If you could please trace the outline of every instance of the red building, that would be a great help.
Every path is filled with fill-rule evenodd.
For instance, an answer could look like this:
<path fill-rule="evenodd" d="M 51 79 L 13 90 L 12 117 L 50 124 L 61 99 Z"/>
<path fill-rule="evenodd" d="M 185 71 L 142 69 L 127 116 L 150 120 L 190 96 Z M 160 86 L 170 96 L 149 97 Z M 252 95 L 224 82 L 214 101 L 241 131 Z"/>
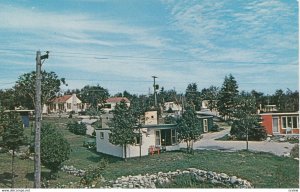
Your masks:
<path fill-rule="evenodd" d="M 263 125 L 266 129 L 267 134 L 273 135 L 284 134 L 299 134 L 299 112 L 294 112 L 290 113 L 264 113 L 260 114 L 262 118 L 262 127 Z"/>

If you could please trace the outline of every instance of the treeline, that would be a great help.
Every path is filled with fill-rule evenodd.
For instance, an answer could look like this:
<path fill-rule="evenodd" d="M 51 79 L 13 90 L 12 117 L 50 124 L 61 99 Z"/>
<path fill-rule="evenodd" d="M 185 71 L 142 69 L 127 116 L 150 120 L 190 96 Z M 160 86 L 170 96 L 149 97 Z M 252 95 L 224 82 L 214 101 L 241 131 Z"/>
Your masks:
<path fill-rule="evenodd" d="M 199 89 L 196 83 L 192 83 L 188 84 L 185 93 L 178 93 L 173 89 L 167 90 L 162 86 L 159 90 L 156 86 L 157 100 L 157 106 L 154 106 L 155 101 L 153 95 L 139 95 L 130 93 L 126 90 L 117 94 L 111 95 L 107 89 L 99 85 L 94 86 L 86 85 L 81 89 L 69 90 L 62 92 L 60 88 L 61 85 L 67 85 L 64 78 L 60 78 L 53 72 L 42 71 L 42 103 L 47 104 L 53 97 L 74 93 L 85 103 L 89 104 L 91 112 L 100 110 L 99 108 L 104 105 L 106 99 L 112 96 L 127 97 L 133 105 L 137 105 L 144 110 L 155 109 L 159 110 L 164 107 L 164 102 L 174 102 L 182 105 L 185 107 L 190 105 L 197 111 L 201 110 L 203 100 L 207 101 L 208 108 L 211 110 L 218 110 L 223 117 L 230 118 L 237 103 L 235 99 L 239 96 L 247 94 L 254 98 L 255 102 L 255 110 L 264 109 L 266 105 L 276 105 L 278 112 L 294 112 L 299 110 L 299 93 L 297 90 L 293 91 L 289 89 L 284 90 L 280 89 L 275 91 L 275 93 L 271 95 L 267 95 L 261 92 L 254 90 L 250 92 L 239 91 L 238 84 L 236 80 L 231 74 L 225 77 L 223 84 L 219 87 L 213 85 L 207 88 Z M 0 90 L 0 104 L 6 109 L 13 109 L 20 106 L 29 109 L 34 109 L 35 97 L 35 72 L 32 72 L 21 75 L 16 82 L 16 83 L 11 89 Z"/>

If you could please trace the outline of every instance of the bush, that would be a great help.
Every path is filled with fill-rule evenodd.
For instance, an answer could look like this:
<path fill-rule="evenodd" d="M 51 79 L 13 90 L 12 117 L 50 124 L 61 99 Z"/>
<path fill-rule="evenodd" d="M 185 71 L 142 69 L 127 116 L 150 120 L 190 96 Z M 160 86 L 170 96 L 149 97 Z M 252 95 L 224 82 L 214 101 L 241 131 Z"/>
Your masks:
<path fill-rule="evenodd" d="M 218 125 L 216 124 L 214 124 L 211 129 L 211 131 L 216 132 L 220 131 L 220 129 Z"/>
<path fill-rule="evenodd" d="M 96 184 L 99 187 L 104 185 L 101 180 L 102 176 L 101 177 L 101 172 L 107 167 L 108 163 L 109 162 L 105 159 L 101 159 L 101 160 L 98 165 L 99 166 L 94 167 L 90 166 L 88 168 L 85 172 L 85 174 L 81 177 L 80 182 L 84 187 L 91 187 L 92 184 Z"/>
<path fill-rule="evenodd" d="M 83 143 L 83 147 L 85 147 L 89 149 L 96 149 L 96 143 L 93 139 L 93 141 L 84 141 Z"/>
<path fill-rule="evenodd" d="M 230 134 L 235 136 L 238 140 L 246 140 L 247 132 L 247 131 L 244 124 L 240 124 L 242 123 L 238 120 L 234 120 L 231 126 Z M 248 138 L 249 140 L 260 141 L 265 139 L 267 135 L 264 127 L 256 127 L 248 130 Z"/>
<path fill-rule="evenodd" d="M 292 148 L 291 153 L 290 153 L 292 158 L 299 158 L 299 144 L 294 144 L 296 145 Z"/>
<path fill-rule="evenodd" d="M 69 122 L 67 125 L 69 131 L 77 135 L 85 135 L 86 133 L 87 128 L 85 124 L 81 122 L 82 123 L 74 122 Z"/>

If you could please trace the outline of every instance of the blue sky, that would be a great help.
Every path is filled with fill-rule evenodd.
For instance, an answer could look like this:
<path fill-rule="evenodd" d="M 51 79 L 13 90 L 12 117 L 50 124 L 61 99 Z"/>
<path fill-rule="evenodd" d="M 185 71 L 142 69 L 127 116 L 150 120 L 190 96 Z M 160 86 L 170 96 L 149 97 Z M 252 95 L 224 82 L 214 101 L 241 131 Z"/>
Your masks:
<path fill-rule="evenodd" d="M 206 88 L 212 85 L 221 87 L 225 76 L 231 73 L 236 78 L 240 90 L 250 91 L 254 89 L 268 94 L 274 93 L 276 89 L 285 89 L 298 90 L 298 4 L 296 0 L 203 0 L 199 1 L 187 0 L 144 0 L 63 0 L 57 1 L 1 0 L 0 8 L 0 89 L 10 88 L 21 74 L 35 70 L 35 55 L 37 50 L 50 51 L 50 57 L 43 65 L 43 69 L 56 72 L 60 77 L 65 77 L 69 87 L 63 86 L 63 90 L 68 89 L 81 88 L 85 85 L 100 85 L 108 89 L 111 94 L 126 90 L 132 93 L 147 94 L 152 85 L 152 75 L 158 76 L 157 83 L 167 89 L 174 89 L 179 92 L 184 92 L 188 84 L 197 82 L 199 90 Z"/>

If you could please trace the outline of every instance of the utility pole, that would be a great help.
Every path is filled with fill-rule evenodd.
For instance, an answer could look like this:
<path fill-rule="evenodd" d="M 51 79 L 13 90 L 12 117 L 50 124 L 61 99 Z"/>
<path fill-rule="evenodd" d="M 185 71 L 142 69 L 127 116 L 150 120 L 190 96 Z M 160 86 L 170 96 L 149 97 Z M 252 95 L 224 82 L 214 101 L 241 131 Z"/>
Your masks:
<path fill-rule="evenodd" d="M 154 105 L 156 108 L 157 104 L 157 100 L 156 89 L 156 85 L 155 80 L 157 77 L 156 76 L 152 76 L 152 77 L 154 81 L 153 87 L 154 89 L 154 95 L 155 105 Z"/>
<path fill-rule="evenodd" d="M 37 50 L 36 57 L 36 89 L 35 118 L 35 147 L 34 166 L 34 188 L 41 188 L 41 167 L 40 148 L 40 143 L 41 123 L 41 108 L 42 110 L 41 103 L 41 78 L 42 80 L 41 73 L 42 59 L 47 59 L 48 57 L 48 51 L 46 55 L 41 56 L 41 52 Z"/>

